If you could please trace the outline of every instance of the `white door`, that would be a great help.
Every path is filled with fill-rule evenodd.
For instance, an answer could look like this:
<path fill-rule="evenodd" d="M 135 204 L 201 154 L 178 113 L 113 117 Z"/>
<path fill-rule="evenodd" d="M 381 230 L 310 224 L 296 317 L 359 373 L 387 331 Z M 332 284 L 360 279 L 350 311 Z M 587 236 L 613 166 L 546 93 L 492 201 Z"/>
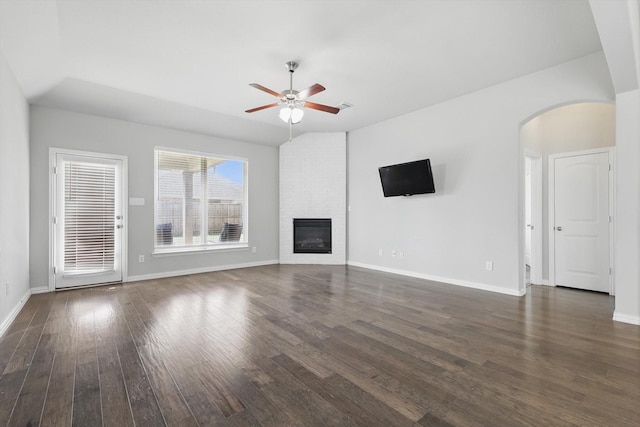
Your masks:
<path fill-rule="evenodd" d="M 610 293 L 609 180 L 609 152 L 598 153 L 554 158 L 554 205 L 555 283 L 557 285 Z"/>
<path fill-rule="evenodd" d="M 58 153 L 55 156 L 54 225 L 54 276 L 55 288 L 61 288 L 122 281 L 123 273 L 122 264 L 123 196 L 123 160 L 117 158 Z"/>

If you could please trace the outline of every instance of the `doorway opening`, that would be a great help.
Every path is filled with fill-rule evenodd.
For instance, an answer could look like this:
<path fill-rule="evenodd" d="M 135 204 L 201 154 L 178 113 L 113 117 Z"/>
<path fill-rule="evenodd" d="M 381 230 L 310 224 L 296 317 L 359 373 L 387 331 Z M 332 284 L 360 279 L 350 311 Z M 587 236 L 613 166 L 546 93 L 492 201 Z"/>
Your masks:
<path fill-rule="evenodd" d="M 526 294 L 527 284 L 555 286 L 563 283 L 556 283 L 555 258 L 555 242 L 553 217 L 549 214 L 552 204 L 550 197 L 553 193 L 550 172 L 554 166 L 554 157 L 564 153 L 584 152 L 591 150 L 608 150 L 615 145 L 615 104 L 603 102 L 581 102 L 561 106 L 544 111 L 522 124 L 520 131 L 520 155 L 521 187 L 519 228 L 520 263 L 521 291 Z M 571 268 L 580 266 L 577 258 Z M 585 211 L 585 207 L 575 206 L 580 212 Z M 583 266 L 589 263 L 582 258 Z M 540 193 L 536 196 L 536 185 Z M 611 240 L 608 247 L 614 247 Z M 584 249 L 585 245 L 575 245 Z M 614 262 L 611 257 L 607 262 Z"/>

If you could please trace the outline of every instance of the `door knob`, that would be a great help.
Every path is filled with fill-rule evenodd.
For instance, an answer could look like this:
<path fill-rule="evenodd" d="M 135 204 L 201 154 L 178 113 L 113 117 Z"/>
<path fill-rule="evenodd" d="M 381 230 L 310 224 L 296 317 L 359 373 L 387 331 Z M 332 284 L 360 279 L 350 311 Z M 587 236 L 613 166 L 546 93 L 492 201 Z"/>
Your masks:
<path fill-rule="evenodd" d="M 557 226 L 556 229 L 558 231 L 562 231 L 562 226 Z"/>
<path fill-rule="evenodd" d="M 531 230 L 535 229 L 534 228 L 534 226 L 530 224 L 528 224 L 525 226 Z"/>
<path fill-rule="evenodd" d="M 123 225 L 119 224 L 115 227 L 118 229 L 122 229 L 123 227 Z"/>

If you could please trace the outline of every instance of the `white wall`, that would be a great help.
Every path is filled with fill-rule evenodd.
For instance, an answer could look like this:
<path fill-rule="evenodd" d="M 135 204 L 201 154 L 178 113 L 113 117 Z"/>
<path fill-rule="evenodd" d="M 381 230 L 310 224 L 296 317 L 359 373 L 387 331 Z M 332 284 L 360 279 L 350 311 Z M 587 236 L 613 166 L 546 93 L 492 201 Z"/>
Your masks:
<path fill-rule="evenodd" d="M 0 53 L 0 336 L 29 294 L 29 128 L 28 105 L 2 53 Z"/>
<path fill-rule="evenodd" d="M 616 285 L 616 291 L 614 319 L 640 325 L 640 169 L 638 165 L 640 161 L 640 89 L 627 92 L 616 94 L 616 119 L 617 123 L 616 132 L 616 204 L 614 226 L 615 224 L 614 274 Z"/>
<path fill-rule="evenodd" d="M 304 134 L 280 146 L 280 262 L 284 264 L 346 264 L 346 134 L 342 132 L 333 133 L 310 133 Z M 293 254 L 293 218 L 332 218 L 332 254 Z"/>
<path fill-rule="evenodd" d="M 350 132 L 348 150 L 348 189 L 350 210 L 348 222 L 349 263 L 516 295 L 523 292 L 521 281 L 523 252 L 519 242 L 524 236 L 522 220 L 523 180 L 523 147 L 519 142 L 520 125 L 528 118 L 553 106 L 581 100 L 613 100 L 613 91 L 604 56 L 597 53 L 365 128 Z M 383 165 L 420 159 L 430 157 L 434 171 L 436 194 L 407 197 L 383 198 L 377 168 Z M 404 252 L 403 258 L 389 256 L 392 250 Z M 494 262 L 493 272 L 485 269 L 485 261 Z M 383 256 L 378 255 L 378 249 L 383 249 Z"/>
<path fill-rule="evenodd" d="M 521 131 L 521 140 L 525 148 L 540 155 L 542 162 L 542 223 L 541 227 L 542 235 L 542 280 L 549 280 L 549 235 L 548 212 L 548 156 L 554 154 L 614 146 L 616 121 L 615 114 L 615 105 L 608 103 L 579 103 L 559 107 L 545 112 L 523 125 Z"/>
<path fill-rule="evenodd" d="M 166 275 L 210 270 L 242 265 L 277 262 L 278 256 L 278 152 L 276 148 L 111 119 L 36 106 L 31 106 L 31 237 L 30 266 L 32 286 L 46 286 L 48 281 L 48 257 L 49 169 L 48 165 L 49 147 L 54 147 L 115 154 L 128 156 L 129 176 L 128 197 L 145 198 L 145 206 L 129 206 L 128 221 L 128 274 L 134 278 L 160 277 Z M 249 249 L 214 251 L 156 256 L 152 255 L 154 243 L 154 146 L 171 147 L 209 153 L 247 158 L 249 163 L 249 245 L 258 248 L 255 254 Z M 138 255 L 145 255 L 145 263 L 138 263 Z"/>

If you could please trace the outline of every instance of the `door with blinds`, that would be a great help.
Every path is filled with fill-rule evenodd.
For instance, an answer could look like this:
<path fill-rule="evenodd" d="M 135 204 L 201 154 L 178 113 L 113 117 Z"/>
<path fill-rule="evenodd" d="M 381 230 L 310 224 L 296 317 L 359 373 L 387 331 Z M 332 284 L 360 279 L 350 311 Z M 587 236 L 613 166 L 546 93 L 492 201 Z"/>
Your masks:
<path fill-rule="evenodd" d="M 122 237 L 124 224 L 123 209 L 123 159 L 119 158 L 57 153 L 55 157 L 54 175 L 55 179 L 54 206 L 54 260 L 53 272 L 56 289 L 122 281 L 123 275 Z"/>

